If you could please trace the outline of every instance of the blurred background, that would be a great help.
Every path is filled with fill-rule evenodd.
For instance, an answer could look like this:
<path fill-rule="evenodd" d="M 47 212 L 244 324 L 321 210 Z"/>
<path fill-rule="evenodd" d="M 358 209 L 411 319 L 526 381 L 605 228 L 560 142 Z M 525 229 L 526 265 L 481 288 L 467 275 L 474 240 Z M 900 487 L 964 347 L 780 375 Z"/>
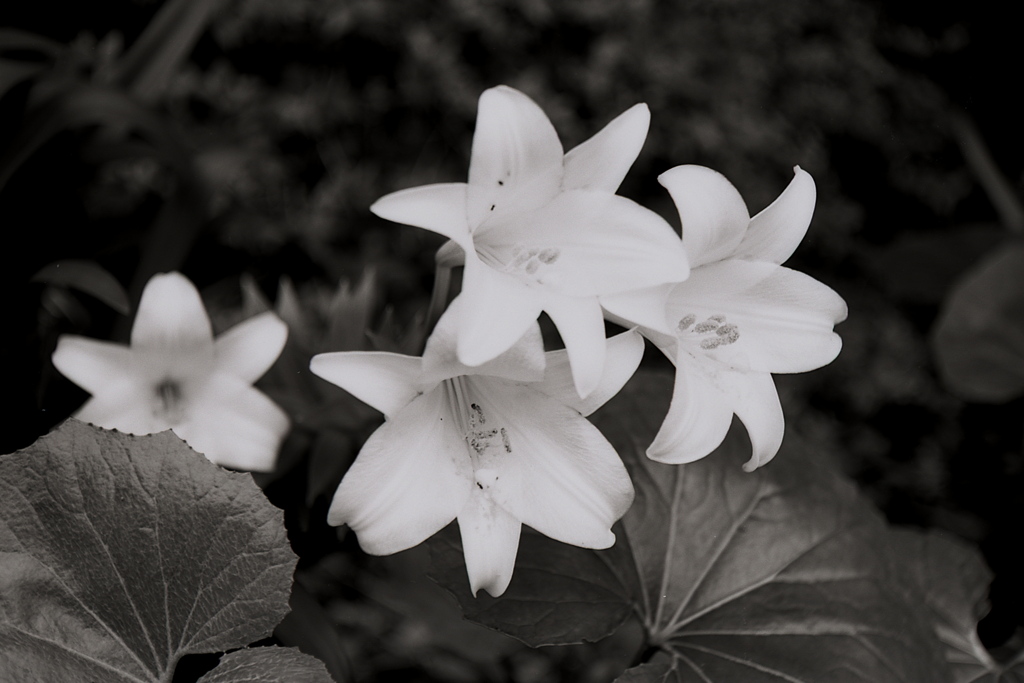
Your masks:
<path fill-rule="evenodd" d="M 1024 57 L 1009 3 L 984 0 L 937 2 L 846 0 L 706 0 L 682 1 L 540 0 L 95 0 L 87 3 L 40 0 L 0 8 L 0 282 L 5 300 L 1 355 L 4 401 L 1 453 L 24 447 L 72 412 L 86 396 L 54 371 L 48 357 L 62 332 L 125 341 L 141 286 L 156 272 L 180 270 L 201 288 L 218 330 L 262 307 L 274 306 L 292 326 L 291 350 L 262 385 L 296 421 L 278 475 L 263 482 L 289 514 L 294 542 L 307 568 L 337 563 L 348 540 L 316 521 L 354 452 L 380 417 L 315 382 L 304 366 L 312 352 L 350 348 L 410 349 L 419 344 L 440 236 L 376 219 L 367 207 L 386 192 L 431 182 L 465 180 L 477 98 L 485 88 L 504 83 L 526 92 L 548 113 L 568 150 L 637 101 L 652 111 L 651 135 L 620 192 L 656 210 L 678 228 L 678 216 L 655 177 L 676 164 L 701 164 L 720 170 L 739 188 L 753 215 L 776 197 L 799 164 L 817 180 L 819 201 L 807 239 L 787 264 L 832 286 L 849 302 L 850 318 L 838 327 L 845 349 L 833 365 L 806 375 L 777 377 L 790 434 L 836 462 L 894 523 L 943 529 L 979 546 L 996 575 L 980 637 L 992 649 L 1015 644 L 1024 625 L 1024 566 L 1018 554 L 1024 510 L 1024 153 L 1024 114 L 1014 98 Z M 451 649 L 469 637 L 460 631 L 439 646 L 393 605 L 417 601 L 308 580 L 319 606 L 340 597 L 366 608 L 357 616 L 336 605 L 330 613 L 357 681 L 400 671 L 406 680 L 477 680 L 476 652 L 496 648 L 512 680 L 564 680 L 560 666 L 592 666 L 578 680 L 603 680 L 588 655 L 571 649 L 541 664 L 493 644 Z M 305 502 L 298 520 L 286 501 L 297 494 Z"/>

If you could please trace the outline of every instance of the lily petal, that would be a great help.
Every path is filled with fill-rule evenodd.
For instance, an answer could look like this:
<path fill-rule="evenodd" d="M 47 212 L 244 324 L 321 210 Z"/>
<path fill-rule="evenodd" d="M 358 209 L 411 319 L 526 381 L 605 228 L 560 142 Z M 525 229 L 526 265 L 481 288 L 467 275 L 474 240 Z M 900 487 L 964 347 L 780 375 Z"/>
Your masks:
<path fill-rule="evenodd" d="M 395 192 L 382 197 L 371 205 L 370 211 L 379 217 L 399 223 L 426 229 L 445 236 L 466 250 L 472 250 L 472 240 L 467 215 L 467 185 L 463 183 L 429 184 Z"/>
<path fill-rule="evenodd" d="M 653 460 L 669 464 L 678 464 L 692 462 L 705 457 L 721 444 L 731 424 L 734 408 L 726 387 L 722 384 L 721 375 L 730 371 L 726 368 L 716 368 L 681 349 L 676 360 L 676 372 L 674 390 L 669 410 L 660 429 L 646 453 Z"/>
<path fill-rule="evenodd" d="M 266 312 L 239 323 L 214 340 L 214 351 L 217 368 L 251 383 L 257 380 L 270 369 L 281 353 L 288 336 L 288 326 L 272 312 Z"/>
<path fill-rule="evenodd" d="M 382 555 L 394 553 L 415 546 L 447 525 L 461 512 L 469 498 L 472 485 L 472 474 L 465 441 L 455 428 L 455 419 L 443 419 L 449 415 L 443 391 L 436 389 L 415 399 L 392 419 L 385 422 L 365 443 L 356 460 L 343 479 L 333 499 L 328 515 L 329 525 L 348 524 L 357 535 L 361 546 L 368 553 Z"/>
<path fill-rule="evenodd" d="M 816 199 L 815 183 L 810 175 L 798 166 L 794 168 L 795 176 L 784 191 L 774 202 L 752 218 L 745 235 L 733 254 L 733 258 L 764 261 L 780 264 L 786 261 L 796 249 L 805 235 L 811 221 Z"/>
<path fill-rule="evenodd" d="M 594 298 L 576 298 L 552 295 L 546 300 L 544 308 L 554 323 L 562 338 L 571 367 L 573 379 L 578 395 L 583 399 L 593 392 L 600 383 L 605 364 L 606 352 L 606 341 L 603 315 L 599 302 Z"/>
<path fill-rule="evenodd" d="M 735 397 L 734 408 L 735 412 L 745 426 L 752 445 L 752 457 L 743 467 L 749 472 L 769 462 L 777 453 L 783 441 L 785 423 L 783 411 L 771 373 L 744 373 L 734 372 L 727 373 L 726 380 L 732 387 L 731 394 Z"/>
<path fill-rule="evenodd" d="M 129 348 L 123 345 L 74 335 L 61 335 L 52 357 L 53 364 L 63 375 L 79 386 L 92 394 L 99 394 L 111 383 L 125 376 L 132 363 L 132 354 Z"/>
<path fill-rule="evenodd" d="M 670 193 L 678 211 L 682 222 L 682 240 L 693 268 L 729 257 L 740 243 L 746 233 L 749 222 L 749 212 L 739 192 L 723 175 L 709 168 L 693 165 L 682 165 L 662 173 L 657 179 Z"/>
<path fill-rule="evenodd" d="M 511 581 L 521 533 L 521 523 L 483 494 L 475 490 L 457 517 L 471 590 L 475 597 L 481 588 L 494 597 L 502 596 Z"/>
<path fill-rule="evenodd" d="M 687 281 L 676 286 L 670 296 L 668 311 L 669 321 L 689 320 L 693 326 L 678 333 L 679 343 L 694 352 L 726 364 L 736 369 L 778 373 L 804 372 L 826 365 L 836 357 L 841 347 L 841 339 L 833 331 L 833 325 L 846 318 L 846 304 L 836 292 L 808 275 L 766 262 L 728 260 L 695 269 Z M 701 322 L 711 320 L 713 315 L 719 317 L 722 329 L 727 325 L 733 327 L 734 339 L 708 349 L 708 344 L 716 344 L 716 330 L 700 335 L 694 333 Z"/>
<path fill-rule="evenodd" d="M 144 395 L 144 389 L 126 378 L 109 385 L 104 391 L 95 395 L 83 404 L 73 415 L 76 419 L 107 429 L 115 429 L 124 433 L 136 435 L 146 435 L 168 430 L 171 426 L 166 420 L 155 413 L 150 398 Z"/>
<path fill-rule="evenodd" d="M 647 136 L 650 120 L 650 112 L 646 104 L 641 103 L 634 106 L 618 116 L 596 134 L 567 153 L 564 158 L 564 174 L 562 184 L 563 189 L 594 189 L 614 193 L 637 158 Z"/>
<path fill-rule="evenodd" d="M 432 386 L 446 379 L 466 375 L 478 375 L 498 377 L 517 381 L 534 382 L 543 379 L 545 371 L 545 361 L 543 341 L 539 325 L 535 321 L 513 346 L 493 359 L 476 366 L 467 366 L 458 360 L 456 351 L 459 322 L 463 306 L 463 296 L 459 295 L 451 303 L 439 320 L 427 341 L 423 356 L 423 370 L 420 380 L 421 387 Z"/>
<path fill-rule="evenodd" d="M 637 325 L 666 334 L 672 334 L 666 318 L 666 310 L 669 295 L 676 283 L 667 283 L 662 285 L 615 294 L 600 296 L 600 302 L 607 319 L 626 327 Z"/>
<path fill-rule="evenodd" d="M 571 296 L 588 296 L 613 294 L 686 279 L 689 269 L 686 253 L 675 230 L 657 214 L 624 197 L 594 190 L 571 190 L 560 194 L 542 209 L 479 238 L 477 242 L 479 251 L 492 250 L 520 280 Z M 523 255 L 533 253 L 533 258 L 523 262 Z"/>
<path fill-rule="evenodd" d="M 218 465 L 246 471 L 268 472 L 273 470 L 281 442 L 290 425 L 288 417 L 272 400 L 239 378 L 220 372 L 213 374 L 189 408 L 188 417 L 180 424 L 172 427 L 173 431 L 193 448 Z"/>
<path fill-rule="evenodd" d="M 608 339 L 604 368 L 599 382 L 593 391 L 584 399 L 580 397 L 575 387 L 570 367 L 568 355 L 564 349 L 546 353 L 547 363 L 543 381 L 532 386 L 554 399 L 579 411 L 584 417 L 591 414 L 614 396 L 634 374 L 642 358 L 644 350 L 643 337 L 633 329 Z"/>
<path fill-rule="evenodd" d="M 213 339 L 211 324 L 198 291 L 192 283 L 179 272 L 154 275 L 149 281 L 143 291 L 131 332 L 131 346 L 181 349 L 192 347 L 208 347 L 212 349 Z"/>
<path fill-rule="evenodd" d="M 597 429 L 574 409 L 558 402 L 528 386 L 497 380 L 480 384 L 477 395 L 487 416 L 503 416 L 505 433 L 502 442 L 480 454 L 475 474 L 477 485 L 513 517 L 556 540 L 587 548 L 604 548 L 614 544 L 614 536 L 609 527 L 629 509 L 634 493 L 628 474 L 614 449 Z"/>
<path fill-rule="evenodd" d="M 342 388 L 360 400 L 383 413 L 387 419 L 392 419 L 404 408 L 415 399 L 420 392 L 421 359 L 391 352 L 371 352 L 351 351 L 318 354 L 311 359 L 310 370 L 316 375 Z"/>
<path fill-rule="evenodd" d="M 486 221 L 492 216 L 513 215 L 543 206 L 559 192 L 563 170 L 563 150 L 556 131 L 542 109 L 525 94 L 506 86 L 499 86 L 485 91 L 480 97 L 471 154 L 467 195 L 469 226 L 477 233 L 488 231 Z"/>
<path fill-rule="evenodd" d="M 460 362 L 468 366 L 478 366 L 502 354 L 515 344 L 536 321 L 542 309 L 541 293 L 528 287 L 507 274 L 501 273 L 482 263 L 475 253 L 467 253 L 463 281 L 463 290 L 459 297 L 462 301 L 458 332 L 457 351 Z"/>

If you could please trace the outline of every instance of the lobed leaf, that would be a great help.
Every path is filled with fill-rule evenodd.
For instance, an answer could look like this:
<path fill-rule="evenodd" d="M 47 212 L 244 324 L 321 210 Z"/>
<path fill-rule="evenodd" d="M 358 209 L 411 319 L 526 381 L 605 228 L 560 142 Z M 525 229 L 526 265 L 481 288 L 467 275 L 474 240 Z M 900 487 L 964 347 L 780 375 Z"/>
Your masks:
<path fill-rule="evenodd" d="M 296 559 L 289 546 L 280 512 L 266 500 L 247 474 L 231 473 L 207 461 L 170 432 L 140 437 L 102 430 L 71 419 L 28 448 L 0 458 L 0 669 L 12 683 L 39 683 L 55 681 L 169 682 L 177 660 L 185 654 L 226 651 L 267 636 L 288 610 L 289 589 Z"/>

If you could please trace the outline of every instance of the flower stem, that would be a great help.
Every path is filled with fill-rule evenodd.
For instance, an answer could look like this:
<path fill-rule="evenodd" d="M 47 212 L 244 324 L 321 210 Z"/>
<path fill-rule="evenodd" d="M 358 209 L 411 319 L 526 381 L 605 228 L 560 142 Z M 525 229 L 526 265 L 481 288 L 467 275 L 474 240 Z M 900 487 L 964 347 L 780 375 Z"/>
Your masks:
<path fill-rule="evenodd" d="M 449 303 L 449 295 L 451 287 L 451 280 L 452 266 L 438 265 L 436 272 L 431 299 L 428 310 L 425 328 L 428 336 L 435 326 Z"/>

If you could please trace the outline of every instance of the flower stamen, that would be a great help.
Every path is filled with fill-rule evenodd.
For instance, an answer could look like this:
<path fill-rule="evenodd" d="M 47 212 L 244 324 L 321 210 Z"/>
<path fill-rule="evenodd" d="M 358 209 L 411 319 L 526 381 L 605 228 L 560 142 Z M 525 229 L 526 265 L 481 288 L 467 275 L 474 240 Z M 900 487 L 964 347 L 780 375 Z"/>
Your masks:
<path fill-rule="evenodd" d="M 702 350 L 712 350 L 719 347 L 735 343 L 740 337 L 740 332 L 737 325 L 726 322 L 726 316 L 719 314 L 710 316 L 705 320 L 695 324 L 697 317 L 693 314 L 687 314 L 678 321 L 677 329 L 681 337 L 694 335 L 699 337 L 698 344 Z"/>
<path fill-rule="evenodd" d="M 166 378 L 157 385 L 154 391 L 157 403 L 154 409 L 154 414 L 165 419 L 172 425 L 181 422 L 184 416 L 184 406 L 183 393 L 180 383 L 170 378 Z"/>
<path fill-rule="evenodd" d="M 482 428 L 488 421 L 483 409 L 478 402 L 470 402 L 468 398 L 470 390 L 465 376 L 446 379 L 444 384 L 450 410 L 456 420 L 457 425 L 472 453 L 479 457 L 486 455 L 489 450 L 498 448 L 498 436 L 506 453 L 512 453 L 510 438 L 505 428 Z"/>

